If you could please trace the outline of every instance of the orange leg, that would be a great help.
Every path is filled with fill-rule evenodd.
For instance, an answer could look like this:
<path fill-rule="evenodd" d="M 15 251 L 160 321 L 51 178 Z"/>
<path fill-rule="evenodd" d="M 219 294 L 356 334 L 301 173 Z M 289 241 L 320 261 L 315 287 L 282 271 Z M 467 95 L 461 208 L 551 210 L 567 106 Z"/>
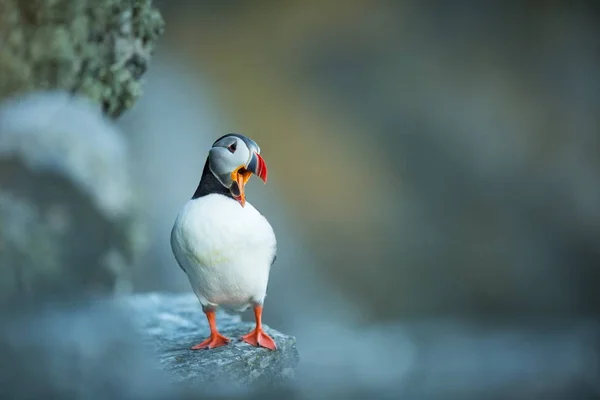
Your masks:
<path fill-rule="evenodd" d="M 210 337 L 200 343 L 196 345 L 191 348 L 193 350 L 206 349 L 210 349 L 222 346 L 227 344 L 230 340 L 230 339 L 220 334 L 217 329 L 216 325 L 216 321 L 215 314 L 214 310 L 206 310 L 205 313 L 209 323 L 210 331 Z"/>
<path fill-rule="evenodd" d="M 242 340 L 254 346 L 267 348 L 271 350 L 276 350 L 277 347 L 273 339 L 267 334 L 263 331 L 262 326 L 262 306 L 258 305 L 254 307 L 254 311 L 256 323 L 255 329 L 246 335 L 242 336 Z"/>

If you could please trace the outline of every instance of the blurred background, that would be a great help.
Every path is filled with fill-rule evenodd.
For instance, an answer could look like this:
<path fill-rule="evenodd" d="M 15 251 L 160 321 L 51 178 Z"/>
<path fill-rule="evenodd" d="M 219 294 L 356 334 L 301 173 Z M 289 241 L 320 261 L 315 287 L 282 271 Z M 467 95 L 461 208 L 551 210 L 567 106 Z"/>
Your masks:
<path fill-rule="evenodd" d="M 445 354 L 457 349 L 451 340 L 435 354 L 439 370 L 433 381 L 485 387 L 492 380 L 548 391 L 582 384 L 597 371 L 583 350 L 587 344 L 569 328 L 597 316 L 600 293 L 598 286 L 600 259 L 600 52 L 600 28 L 597 4 L 555 2 L 483 3 L 349 0 L 344 2 L 294 1 L 158 2 L 168 27 L 148 73 L 145 94 L 133 111 L 122 118 L 120 126 L 131 134 L 136 178 L 141 187 L 152 233 L 150 250 L 141 262 L 134 283 L 137 290 L 190 290 L 188 281 L 175 265 L 167 239 L 175 216 L 196 187 L 208 148 L 216 137 L 227 132 L 241 132 L 257 140 L 271 172 L 268 186 L 254 180 L 248 185 L 249 200 L 271 220 L 279 240 L 278 260 L 272 271 L 265 312 L 268 325 L 297 336 L 303 364 L 320 375 L 326 369 L 377 384 L 376 376 L 397 381 L 420 370 L 412 341 L 398 338 L 391 325 L 444 320 L 431 326 L 433 334 L 442 337 L 452 324 L 474 323 L 482 329 L 540 329 L 511 358 L 503 352 L 515 350 L 510 338 L 501 335 L 489 346 L 466 339 L 464 354 Z M 551 363 L 564 365 L 558 382 L 541 373 L 528 381 L 526 375 Z M 502 376 L 499 354 L 518 365 L 522 374 Z M 548 341 L 546 331 L 559 336 Z"/>
<path fill-rule="evenodd" d="M 130 288 L 135 291 L 191 291 L 189 283 L 172 256 L 168 238 L 176 215 L 196 189 L 210 144 L 228 131 L 246 134 L 258 143 L 269 168 L 269 184 L 250 180 L 247 199 L 268 218 L 278 235 L 278 257 L 271 274 L 264 319 L 267 325 L 297 337 L 301 360 L 298 382 L 306 393 L 342 390 L 396 390 L 416 396 L 445 395 L 479 398 L 484 395 L 554 398 L 600 395 L 598 358 L 600 295 L 600 8 L 596 2 L 524 1 L 520 2 L 314 1 L 156 1 L 167 27 L 152 59 L 141 99 L 115 123 L 128 140 L 132 176 L 147 233 L 147 247 L 133 269 Z"/>

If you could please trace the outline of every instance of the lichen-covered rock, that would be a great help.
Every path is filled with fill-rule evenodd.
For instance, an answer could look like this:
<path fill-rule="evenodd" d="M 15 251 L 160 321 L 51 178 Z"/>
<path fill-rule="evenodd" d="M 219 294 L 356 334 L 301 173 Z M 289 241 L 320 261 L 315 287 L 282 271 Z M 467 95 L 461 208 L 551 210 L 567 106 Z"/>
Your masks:
<path fill-rule="evenodd" d="M 222 386 L 281 387 L 292 382 L 299 358 L 294 337 L 288 336 L 264 326 L 268 334 L 272 336 L 279 348 L 275 351 L 254 347 L 240 340 L 241 336 L 253 329 L 254 323 L 242 322 L 239 316 L 228 314 L 222 311 L 217 313 L 217 324 L 221 333 L 233 340 L 228 345 L 210 350 L 191 351 L 190 347 L 205 339 L 209 334 L 208 324 L 197 299 L 193 294 L 148 293 L 124 297 L 121 301 L 127 313 L 143 334 L 147 343 L 157 354 L 164 370 L 169 372 L 173 382 L 194 387 Z"/>
<path fill-rule="evenodd" d="M 67 93 L 32 93 L 0 104 L 0 266 L 0 302 L 8 302 L 16 297 L 33 298 L 44 297 L 61 298 L 87 293 L 108 293 L 128 289 L 129 269 L 142 245 L 143 238 L 135 211 L 136 204 L 130 181 L 126 142 L 110 121 L 104 118 L 98 106 L 86 100 L 73 97 Z"/>
<path fill-rule="evenodd" d="M 146 70 L 157 40 L 164 30 L 164 22 L 160 14 L 152 5 L 152 0 L 5 0 L 0 2 L 0 99 L 31 91 L 59 89 L 78 94 L 83 94 L 100 104 L 108 115 L 116 117 L 132 105 L 141 93 L 141 79 Z"/>

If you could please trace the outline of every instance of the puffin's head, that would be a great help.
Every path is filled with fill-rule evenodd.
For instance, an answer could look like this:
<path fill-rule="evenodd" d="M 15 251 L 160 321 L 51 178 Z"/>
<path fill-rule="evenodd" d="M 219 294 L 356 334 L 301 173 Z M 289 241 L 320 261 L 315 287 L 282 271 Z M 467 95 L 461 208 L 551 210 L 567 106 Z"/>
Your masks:
<path fill-rule="evenodd" d="M 223 186 L 229 189 L 233 197 L 244 207 L 245 205 L 245 197 L 244 188 L 253 173 L 266 183 L 267 181 L 267 167 L 265 161 L 260 155 L 260 149 L 256 142 L 240 134 L 231 133 L 221 137 L 215 141 L 208 154 L 209 166 L 212 173 Z"/>

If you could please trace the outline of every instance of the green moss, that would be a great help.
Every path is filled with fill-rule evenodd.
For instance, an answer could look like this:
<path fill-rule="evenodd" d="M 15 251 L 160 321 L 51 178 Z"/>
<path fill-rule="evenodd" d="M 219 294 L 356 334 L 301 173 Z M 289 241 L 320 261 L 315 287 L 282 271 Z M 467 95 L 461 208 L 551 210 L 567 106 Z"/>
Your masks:
<path fill-rule="evenodd" d="M 164 22 L 160 14 L 153 6 L 151 0 L 7 0 L 0 3 L 0 39 L 4 44 L 0 56 L 0 99 L 29 91 L 43 89 L 60 89 L 85 95 L 100 104 L 108 115 L 116 117 L 132 106 L 142 93 L 142 77 L 147 68 L 157 40 L 163 34 Z"/>

